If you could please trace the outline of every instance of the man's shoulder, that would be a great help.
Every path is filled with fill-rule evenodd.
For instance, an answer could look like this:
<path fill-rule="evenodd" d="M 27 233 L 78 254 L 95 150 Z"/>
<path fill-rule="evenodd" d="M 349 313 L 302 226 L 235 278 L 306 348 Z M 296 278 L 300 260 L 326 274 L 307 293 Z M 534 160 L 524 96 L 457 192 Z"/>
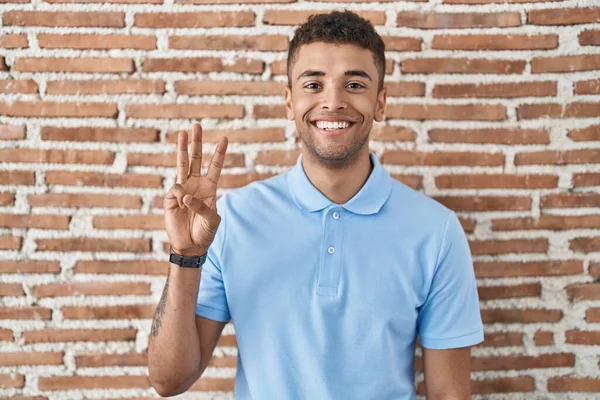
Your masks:
<path fill-rule="evenodd" d="M 273 202 L 286 196 L 287 183 L 286 172 L 268 177 L 264 179 L 251 182 L 244 186 L 237 188 L 231 189 L 224 193 L 219 200 L 219 205 L 223 204 L 229 207 L 239 208 L 242 207 L 246 208 L 255 205 L 260 204 L 265 205 L 265 202 Z"/>
<path fill-rule="evenodd" d="M 415 221 L 419 221 L 419 226 L 424 227 L 433 227 L 438 228 L 441 224 L 443 228 L 449 216 L 453 211 L 433 198 L 398 181 L 394 180 L 390 197 L 389 205 L 393 212 L 399 213 L 404 217 L 409 218 Z"/>

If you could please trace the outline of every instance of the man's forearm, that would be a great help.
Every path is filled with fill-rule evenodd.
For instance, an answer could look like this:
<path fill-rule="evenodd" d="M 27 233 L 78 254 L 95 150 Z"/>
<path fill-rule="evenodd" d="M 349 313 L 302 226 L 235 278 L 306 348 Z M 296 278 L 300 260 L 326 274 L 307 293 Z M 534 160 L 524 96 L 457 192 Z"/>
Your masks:
<path fill-rule="evenodd" d="M 195 306 L 198 292 L 201 269 L 184 268 L 170 265 L 166 283 L 162 296 L 157 306 L 153 320 L 149 340 L 148 361 L 149 375 L 152 386 L 163 396 L 171 396 L 185 391 L 199 378 L 201 362 L 200 343 L 195 322 Z"/>

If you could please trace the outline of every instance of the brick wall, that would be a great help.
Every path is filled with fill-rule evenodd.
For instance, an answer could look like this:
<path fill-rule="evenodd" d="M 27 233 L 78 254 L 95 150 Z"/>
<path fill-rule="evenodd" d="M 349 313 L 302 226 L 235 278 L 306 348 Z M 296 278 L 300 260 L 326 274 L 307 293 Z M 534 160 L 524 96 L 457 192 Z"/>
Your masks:
<path fill-rule="evenodd" d="M 55 399 L 156 397 L 146 377 L 147 336 L 167 271 L 161 197 L 174 180 L 175 130 L 189 128 L 193 118 L 204 122 L 205 153 L 211 154 L 219 137 L 226 134 L 231 140 L 220 193 L 289 169 L 298 155 L 293 124 L 284 120 L 283 95 L 286 49 L 295 26 L 313 12 L 339 6 L 329 1 L 255 0 L 195 0 L 0 0 L 0 371 L 0 397 Z M 600 285 L 593 282 L 600 276 L 600 9 L 597 0 L 439 0 L 404 2 L 384 0 L 380 2 L 359 1 L 345 5 L 371 20 L 387 43 L 388 120 L 373 130 L 371 146 L 394 177 L 457 210 L 472 243 L 487 341 L 473 351 L 473 391 L 479 399 L 566 399 L 592 398 L 590 391 L 599 391 Z M 200 399 L 233 389 L 236 343 L 232 326 L 227 327 L 206 376 L 192 387 Z M 423 392 L 422 373 L 418 373 L 419 393 Z"/>

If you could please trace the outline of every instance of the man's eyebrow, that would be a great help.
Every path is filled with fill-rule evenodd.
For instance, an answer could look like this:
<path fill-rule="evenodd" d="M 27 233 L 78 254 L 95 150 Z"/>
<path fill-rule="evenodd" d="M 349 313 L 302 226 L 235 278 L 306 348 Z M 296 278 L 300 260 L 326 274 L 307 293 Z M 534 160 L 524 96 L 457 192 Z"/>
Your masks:
<path fill-rule="evenodd" d="M 348 70 L 343 74 L 346 76 L 357 76 L 365 78 L 371 81 L 373 80 L 371 78 L 365 71 L 361 70 Z M 303 78 L 304 77 L 325 76 L 325 72 L 316 70 L 306 70 L 299 75 L 297 79 Z"/>

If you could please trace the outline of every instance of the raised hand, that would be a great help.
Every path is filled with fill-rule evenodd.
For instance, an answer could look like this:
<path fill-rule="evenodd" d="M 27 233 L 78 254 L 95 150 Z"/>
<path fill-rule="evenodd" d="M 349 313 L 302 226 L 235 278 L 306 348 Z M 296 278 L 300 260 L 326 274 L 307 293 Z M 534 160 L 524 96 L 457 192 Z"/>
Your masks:
<path fill-rule="evenodd" d="M 163 201 L 166 228 L 170 243 L 176 253 L 186 256 L 200 256 L 205 254 L 213 240 L 221 219 L 217 212 L 216 205 L 216 193 L 228 143 L 227 137 L 220 138 L 206 175 L 201 176 L 202 154 L 202 126 L 198 123 L 194 123 L 192 130 L 191 153 L 188 158 L 188 136 L 186 132 L 180 132 L 178 136 L 177 165 L 177 182 L 169 190 Z"/>

